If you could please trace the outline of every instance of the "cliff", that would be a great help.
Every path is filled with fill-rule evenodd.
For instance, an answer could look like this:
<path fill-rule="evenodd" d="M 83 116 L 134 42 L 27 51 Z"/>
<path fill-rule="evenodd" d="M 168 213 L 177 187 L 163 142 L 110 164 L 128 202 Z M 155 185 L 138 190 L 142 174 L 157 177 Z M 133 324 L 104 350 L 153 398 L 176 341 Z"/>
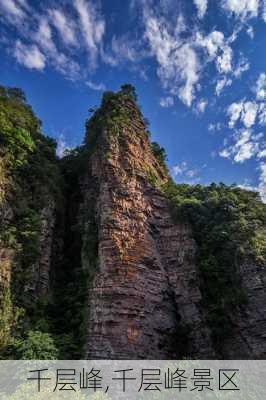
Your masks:
<path fill-rule="evenodd" d="M 87 122 L 84 144 L 66 155 L 60 162 L 50 155 L 53 171 L 60 193 L 47 184 L 42 186 L 47 198 L 35 210 L 39 217 L 37 251 L 34 264 L 25 258 L 24 267 L 28 271 L 26 279 L 19 280 L 20 286 L 13 285 L 19 275 L 16 268 L 18 256 L 17 245 L 0 245 L 1 269 L 1 281 L 5 287 L 12 288 L 11 298 L 16 307 L 25 307 L 27 317 L 20 317 L 31 331 L 51 335 L 41 339 L 41 344 L 53 341 L 55 349 L 51 357 L 71 358 L 151 359 L 210 358 L 264 358 L 266 354 L 266 332 L 265 207 L 256 194 L 238 188 L 221 185 L 201 186 L 175 185 L 169 176 L 164 159 L 164 152 L 158 144 L 150 143 L 148 128 L 137 103 L 134 89 L 126 84 L 119 93 L 105 92 L 101 105 Z M 2 210 L 5 226 L 14 226 L 14 201 L 11 196 L 9 201 L 3 201 Z M 14 194 L 21 188 L 19 193 L 28 203 L 29 177 L 24 175 L 24 180 L 20 177 Z M 5 167 L 0 186 L 5 199 L 11 192 L 7 185 L 10 178 Z M 39 313 L 31 310 L 31 305 L 43 303 L 41 323 Z M 31 300 L 21 301 L 20 289 L 31 294 Z M 31 196 L 31 204 L 38 203 L 35 189 Z M 19 334 L 14 320 L 12 331 L 15 338 Z M 29 331 L 25 330 L 21 334 L 30 343 Z M 9 345 L 13 353 L 18 348 L 25 355 L 19 345 Z M 33 187 L 39 187 L 39 173 Z M 17 238 L 21 237 L 21 228 L 17 226 Z M 27 246 L 22 247 L 27 258 Z M 31 168 L 31 162 L 29 158 L 27 165 Z"/>

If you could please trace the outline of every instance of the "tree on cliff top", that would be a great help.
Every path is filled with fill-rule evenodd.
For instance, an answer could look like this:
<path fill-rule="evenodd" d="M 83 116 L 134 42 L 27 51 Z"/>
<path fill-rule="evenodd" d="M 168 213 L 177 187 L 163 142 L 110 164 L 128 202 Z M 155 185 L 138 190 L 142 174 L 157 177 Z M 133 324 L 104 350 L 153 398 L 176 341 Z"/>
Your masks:
<path fill-rule="evenodd" d="M 135 102 L 137 101 L 137 97 L 136 90 L 134 86 L 130 84 L 125 84 L 121 86 L 121 91 L 122 93 L 127 95 L 131 97 Z"/>

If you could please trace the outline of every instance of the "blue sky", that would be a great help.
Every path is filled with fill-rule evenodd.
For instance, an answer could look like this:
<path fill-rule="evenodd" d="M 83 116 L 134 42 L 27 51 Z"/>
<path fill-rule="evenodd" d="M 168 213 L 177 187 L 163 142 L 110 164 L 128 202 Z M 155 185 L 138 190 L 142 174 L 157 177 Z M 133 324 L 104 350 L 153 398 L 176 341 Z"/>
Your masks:
<path fill-rule="evenodd" d="M 158 141 L 167 150 L 169 167 L 176 182 L 198 183 L 207 184 L 214 182 L 234 183 L 258 191 L 266 202 L 266 149 L 265 138 L 266 116 L 266 0 L 71 0 L 49 0 L 40 2 L 27 0 L 0 0 L 0 84 L 21 87 L 25 92 L 34 110 L 43 122 L 43 131 L 59 141 L 58 151 L 60 155 L 65 147 L 72 147 L 81 143 L 84 133 L 84 122 L 88 115 L 88 108 L 99 105 L 103 90 L 118 90 L 121 84 L 128 82 L 135 86 L 144 115 L 150 120 L 152 139 Z"/>

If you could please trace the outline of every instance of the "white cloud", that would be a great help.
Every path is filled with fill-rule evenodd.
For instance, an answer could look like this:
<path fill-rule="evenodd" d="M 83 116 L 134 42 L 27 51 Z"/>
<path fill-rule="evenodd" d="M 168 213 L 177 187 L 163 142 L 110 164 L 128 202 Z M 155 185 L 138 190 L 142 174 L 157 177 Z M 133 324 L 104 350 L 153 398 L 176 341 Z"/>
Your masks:
<path fill-rule="evenodd" d="M 71 21 L 69 16 L 65 15 L 63 11 L 56 9 L 51 9 L 53 10 L 49 10 L 49 14 L 51 22 L 55 27 L 58 31 L 64 43 L 68 45 L 77 45 L 76 30 L 76 29 L 75 25 L 73 21 Z"/>
<path fill-rule="evenodd" d="M 200 113 L 204 113 L 205 110 L 208 103 L 209 102 L 205 99 L 201 99 L 197 104 L 197 111 Z"/>
<path fill-rule="evenodd" d="M 68 150 L 70 150 L 74 147 L 69 146 L 66 141 L 65 135 L 64 134 L 60 134 L 58 139 L 57 142 L 57 148 L 56 153 L 59 158 L 62 158 Z"/>
<path fill-rule="evenodd" d="M 234 137 L 235 143 L 231 145 L 224 148 L 219 154 L 222 157 L 230 159 L 231 158 L 238 163 L 242 163 L 247 160 L 260 154 L 260 150 L 261 142 L 260 144 L 261 135 L 253 135 L 251 129 L 243 129 L 236 132 Z M 227 145 L 227 139 L 224 144 Z"/>
<path fill-rule="evenodd" d="M 216 64 L 217 68 L 220 73 L 227 73 L 231 72 L 232 68 L 232 62 L 233 54 L 232 49 L 228 46 L 224 46 L 222 49 L 222 54 L 217 57 Z"/>
<path fill-rule="evenodd" d="M 256 120 L 258 109 L 258 105 L 254 102 L 248 101 L 244 103 L 243 104 L 242 117 L 242 121 L 246 128 L 249 128 L 253 126 Z"/>
<path fill-rule="evenodd" d="M 215 124 L 211 123 L 208 126 L 208 131 L 211 132 L 220 131 L 222 129 L 222 125 L 220 122 Z"/>
<path fill-rule="evenodd" d="M 223 0 L 222 4 L 223 8 L 233 14 L 237 17 L 243 20 L 254 17 L 258 16 L 259 2 L 259 0 Z"/>
<path fill-rule="evenodd" d="M 229 149 L 223 149 L 223 150 L 219 152 L 219 155 L 224 158 L 228 158 L 229 159 L 231 155 L 231 153 Z"/>
<path fill-rule="evenodd" d="M 253 39 L 255 35 L 254 30 L 255 29 L 251 26 L 248 26 L 247 30 L 246 31 L 250 38 Z"/>
<path fill-rule="evenodd" d="M 218 81 L 216 85 L 215 91 L 217 96 L 219 96 L 225 87 L 230 86 L 231 86 L 232 82 L 232 79 L 228 79 L 228 78 L 225 77 L 225 76 L 218 80 Z"/>
<path fill-rule="evenodd" d="M 251 132 L 247 130 L 242 132 L 241 133 L 238 140 L 234 146 L 232 151 L 235 153 L 234 157 L 234 161 L 237 162 L 241 163 L 249 159 L 255 155 L 257 151 L 257 145 L 256 141 L 255 143 L 251 141 Z"/>
<path fill-rule="evenodd" d="M 200 19 L 203 18 L 207 10 L 208 2 L 208 0 L 194 0 L 194 3 L 197 8 L 198 16 Z"/>
<path fill-rule="evenodd" d="M 176 177 L 179 175 L 181 175 L 186 171 L 188 167 L 187 166 L 187 162 L 185 161 L 184 160 L 181 164 L 173 166 L 172 171 L 173 176 Z"/>
<path fill-rule="evenodd" d="M 98 46 L 101 44 L 105 30 L 105 22 L 101 15 L 98 12 L 94 5 L 91 1 L 79 0 L 74 0 L 74 5 L 78 14 L 81 28 L 84 40 L 87 48 L 89 52 L 89 56 L 92 67 L 96 65 L 97 57 L 99 50 Z"/>
<path fill-rule="evenodd" d="M 265 126 L 266 124 L 266 103 L 260 103 L 259 108 L 259 115 L 258 120 L 259 118 L 259 124 L 263 126 Z"/>
<path fill-rule="evenodd" d="M 105 91 L 106 89 L 105 85 L 102 83 L 97 84 L 92 82 L 93 81 L 86 81 L 86 85 L 93 90 L 98 91 Z"/>
<path fill-rule="evenodd" d="M 193 178 L 197 176 L 198 172 L 195 168 L 195 170 L 191 169 L 190 171 L 189 169 L 186 173 L 186 176 L 189 178 Z"/>
<path fill-rule="evenodd" d="M 238 120 L 242 120 L 241 121 L 246 128 L 249 128 L 253 126 L 256 120 L 257 115 L 258 111 L 258 106 L 256 102 L 246 101 L 248 102 L 241 101 L 237 103 L 233 103 L 227 108 L 227 113 L 230 119 L 229 122 L 229 128 L 233 128 Z"/>
<path fill-rule="evenodd" d="M 139 43 L 130 39 L 129 40 L 129 35 L 123 35 L 119 37 L 114 36 L 112 37 L 111 44 L 108 49 L 104 51 L 101 47 L 101 52 L 102 60 L 107 64 L 113 66 L 117 66 L 125 62 L 129 62 L 134 63 L 138 62 L 147 55 L 146 51 L 140 48 Z"/>
<path fill-rule="evenodd" d="M 259 168 L 260 172 L 259 181 L 258 189 L 261 197 L 264 202 L 266 203 L 266 163 L 264 162 L 260 164 Z"/>
<path fill-rule="evenodd" d="M 258 180 L 259 180 L 258 185 L 257 187 L 251 184 L 249 180 L 245 180 L 243 184 L 237 186 L 241 188 L 247 190 L 258 192 L 263 202 L 266 203 L 266 163 L 262 162 L 258 165 L 260 166 L 257 168 L 260 172 Z"/>
<path fill-rule="evenodd" d="M 262 158 L 266 158 L 266 149 L 261 150 L 257 155 L 257 158 L 261 159 Z"/>
<path fill-rule="evenodd" d="M 174 101 L 173 97 L 169 96 L 165 97 L 164 97 L 160 99 L 160 106 L 164 108 L 172 107 L 174 105 Z"/>
<path fill-rule="evenodd" d="M 262 17 L 265 23 L 266 21 L 266 0 L 262 0 L 263 4 L 262 2 Z"/>
<path fill-rule="evenodd" d="M 20 40 L 17 40 L 16 43 L 15 48 L 14 55 L 18 62 L 28 68 L 31 69 L 43 70 L 45 67 L 45 57 L 44 55 L 39 49 L 36 45 L 27 45 L 23 44 Z"/>
<path fill-rule="evenodd" d="M 178 178 L 183 180 L 182 181 L 188 182 L 192 184 L 197 182 L 201 179 L 198 177 L 199 171 L 200 170 L 193 168 L 189 168 L 188 163 L 185 161 L 182 162 L 174 166 L 173 167 L 171 171 L 174 178 Z"/>
<path fill-rule="evenodd" d="M 233 52 L 231 48 L 225 39 L 224 35 L 222 32 L 214 30 L 207 36 L 203 37 L 201 33 L 197 32 L 196 41 L 197 45 L 206 49 L 211 61 L 215 60 L 217 70 L 221 73 L 228 73 L 232 71 Z"/>
<path fill-rule="evenodd" d="M 242 58 L 235 69 L 234 70 L 233 74 L 236 78 L 240 78 L 243 72 L 246 72 L 250 67 L 249 63 L 246 59 Z"/>
<path fill-rule="evenodd" d="M 198 31 L 197 35 L 196 40 L 197 38 L 197 44 L 201 46 L 206 48 L 210 57 L 214 59 L 217 55 L 219 48 L 223 47 L 224 43 L 224 34 L 221 32 L 214 30 L 216 31 L 213 31 L 208 35 L 204 37 Z"/>
<path fill-rule="evenodd" d="M 188 106 L 190 107 L 195 96 L 195 86 L 199 80 L 200 68 L 200 64 L 192 42 L 188 41 L 183 41 L 179 36 L 179 32 L 171 33 L 171 29 L 167 25 L 166 21 L 162 18 L 157 18 L 146 9 L 144 16 L 146 29 L 145 36 L 149 43 L 152 53 L 156 58 L 159 65 L 157 72 L 164 88 L 169 90 L 172 95 L 178 95 L 181 101 Z"/>
<path fill-rule="evenodd" d="M 256 83 L 255 91 L 257 100 L 266 100 L 266 73 L 261 73 Z"/>
<path fill-rule="evenodd" d="M 24 3 L 24 9 L 27 5 L 26 1 L 22 3 L 21 1 L 11 0 L 0 0 L 0 11 L 1 9 L 3 13 L 4 12 L 5 17 L 9 20 L 10 23 L 14 24 L 19 22 L 25 18 L 26 16 L 25 12 L 22 7 Z"/>
<path fill-rule="evenodd" d="M 59 52 L 53 38 L 52 31 L 51 27 L 46 17 L 41 17 L 39 21 L 39 26 L 38 31 L 34 33 L 32 38 L 38 45 L 42 50 L 50 64 L 59 72 L 61 73 L 69 79 L 74 80 L 80 77 L 80 68 L 78 64 L 70 58 L 63 53 Z"/>
<path fill-rule="evenodd" d="M 229 127 L 232 128 L 236 125 L 235 124 L 239 119 L 241 115 L 243 107 L 243 103 L 241 102 L 237 103 L 235 102 L 230 105 L 227 110 L 227 115 L 228 115 L 230 119 L 229 123 Z"/>
<path fill-rule="evenodd" d="M 45 17 L 44 17 L 40 19 L 39 24 L 38 30 L 35 34 L 33 38 L 42 48 L 51 52 L 56 52 L 56 48 L 52 38 L 52 31 L 48 21 Z"/>
<path fill-rule="evenodd" d="M 180 77 L 183 82 L 184 80 L 184 84 L 178 91 L 179 97 L 187 106 L 191 106 L 193 100 L 195 96 L 194 91 L 194 85 L 198 82 L 199 78 L 199 68 L 200 68 L 198 60 L 196 53 L 190 44 L 185 44 L 179 49 L 177 49 L 175 57 L 174 62 L 177 68 L 176 72 Z"/>

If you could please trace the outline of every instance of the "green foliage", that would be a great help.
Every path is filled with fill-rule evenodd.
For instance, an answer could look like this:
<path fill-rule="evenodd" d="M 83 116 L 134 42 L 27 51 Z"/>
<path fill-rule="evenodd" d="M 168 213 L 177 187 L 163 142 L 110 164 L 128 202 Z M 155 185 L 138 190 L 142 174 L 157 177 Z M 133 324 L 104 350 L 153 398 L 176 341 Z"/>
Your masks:
<path fill-rule="evenodd" d="M 34 331 L 30 330 L 25 338 L 16 341 L 15 347 L 17 355 L 19 359 L 36 360 L 41 360 L 58 359 L 58 351 L 55 344 L 53 337 L 47 333 L 45 333 L 38 331 Z"/>
<path fill-rule="evenodd" d="M 157 159 L 159 163 L 165 172 L 167 172 L 168 171 L 166 163 L 167 158 L 166 156 L 166 152 L 164 148 L 160 146 L 157 142 L 152 142 L 151 145 L 152 150 L 154 155 Z"/>
<path fill-rule="evenodd" d="M 193 228 L 193 233 L 199 248 L 198 255 L 202 286 L 203 300 L 208 310 L 208 319 L 212 332 L 214 342 L 218 350 L 222 351 L 222 344 L 225 338 L 231 334 L 232 326 L 230 317 L 234 311 L 245 306 L 247 299 L 241 287 L 241 281 L 238 271 L 242 261 L 251 260 L 265 266 L 266 207 L 256 193 L 243 190 L 234 186 L 229 187 L 222 184 L 218 185 L 213 184 L 208 187 L 204 187 L 200 185 L 190 186 L 185 184 L 177 185 L 170 181 L 163 188 L 164 193 L 172 200 L 174 218 L 178 221 L 189 220 Z"/>
<path fill-rule="evenodd" d="M 134 86 L 130 84 L 123 84 L 121 87 L 121 92 L 126 95 L 132 98 L 134 102 L 137 102 L 137 97 L 136 90 Z"/>
<path fill-rule="evenodd" d="M 23 310 L 16 307 L 13 304 L 11 296 L 11 293 L 9 289 L 4 289 L 1 294 L 0 305 L 1 303 L 0 312 L 0 357 L 3 358 L 9 347 L 13 345 L 14 339 L 12 334 L 17 324 L 19 317 L 23 314 Z"/>
<path fill-rule="evenodd" d="M 94 112 L 91 118 L 86 121 L 86 132 L 85 143 L 88 148 L 92 151 L 100 136 L 103 129 L 107 131 L 109 135 L 108 140 L 117 139 L 121 130 L 124 127 L 130 128 L 130 122 L 135 119 L 141 119 L 145 127 L 145 122 L 137 104 L 137 97 L 135 89 L 131 84 L 126 84 L 121 86 L 121 90 L 116 93 L 107 90 L 103 95 L 102 102 L 100 108 Z"/>
<path fill-rule="evenodd" d="M 56 144 L 54 140 L 43 135 L 40 130 L 41 124 L 26 101 L 24 94 L 19 88 L 7 88 L 0 86 L 0 142 L 1 174 L 5 178 L 0 180 L 1 203 L 8 202 L 10 209 L 10 216 L 0 223 L 0 242 L 3 247 L 10 250 L 14 254 L 10 287 L 6 289 L 9 294 L 1 301 L 0 312 L 1 325 L 3 325 L 1 343 L 1 354 L 5 354 L 9 358 L 21 356 L 25 349 L 21 346 L 17 352 L 15 345 L 23 342 L 25 338 L 27 343 L 33 343 L 37 336 L 28 333 L 38 328 L 45 343 L 50 327 L 50 322 L 48 318 L 38 317 L 39 312 L 45 314 L 47 306 L 42 304 L 37 305 L 37 301 L 29 290 L 25 290 L 28 284 L 32 279 L 32 272 L 37 270 L 40 257 L 40 247 L 41 231 L 43 223 L 43 211 L 49 204 L 62 204 L 62 179 L 59 173 L 58 161 L 56 157 Z M 43 358 L 48 354 L 43 346 Z M 22 324 L 18 315 L 24 315 Z"/>
<path fill-rule="evenodd" d="M 12 169 L 24 164 L 27 160 L 28 155 L 36 149 L 35 138 L 39 134 L 40 126 L 40 122 L 34 115 L 31 108 L 25 101 L 25 97 L 22 91 L 18 89 L 7 88 L 1 87 L 0 94 L 0 143 L 2 155 L 8 154 L 9 164 Z"/>

